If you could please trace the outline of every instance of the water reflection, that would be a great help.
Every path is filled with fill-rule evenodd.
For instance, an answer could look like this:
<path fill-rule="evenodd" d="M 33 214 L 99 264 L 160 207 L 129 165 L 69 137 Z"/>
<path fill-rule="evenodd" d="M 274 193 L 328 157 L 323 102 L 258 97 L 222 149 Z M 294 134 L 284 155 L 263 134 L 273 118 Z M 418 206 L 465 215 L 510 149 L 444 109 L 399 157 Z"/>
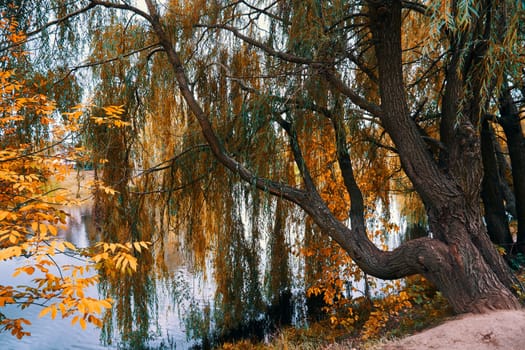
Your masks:
<path fill-rule="evenodd" d="M 229 340 L 252 335 L 263 336 L 276 325 L 288 324 L 305 325 L 306 313 L 305 291 L 308 271 L 316 266 L 296 254 L 291 254 L 292 245 L 308 236 L 304 225 L 300 224 L 303 214 L 281 203 L 274 206 L 272 214 L 254 214 L 258 209 L 233 208 L 228 218 L 233 222 L 216 245 L 216 249 L 205 257 L 206 265 L 203 269 L 188 268 L 184 252 L 192 249 L 171 233 L 145 239 L 155 243 L 151 250 L 140 255 L 138 272 L 130 276 L 103 277 L 100 284 L 87 290 L 89 296 L 115 299 L 115 305 L 111 312 L 106 314 L 104 327 L 101 331 L 90 325 L 84 332 L 78 325 L 72 327 L 68 319 L 51 320 L 48 315 L 41 319 L 37 317 L 40 310 L 37 306 L 22 310 L 10 305 L 3 312 L 10 317 L 24 317 L 33 323 L 28 329 L 33 335 L 19 340 L 7 333 L 0 333 L 0 350 L 107 349 L 189 349 L 199 345 L 204 347 L 218 340 Z M 145 215 L 129 215 L 128 221 L 114 222 L 110 232 L 96 225 L 89 205 L 69 209 L 68 229 L 60 232 L 60 237 L 80 247 L 88 247 L 101 240 L 107 241 L 110 235 L 122 240 L 118 233 L 131 233 L 134 240 L 142 240 L 143 226 L 156 227 L 155 222 L 161 215 L 155 214 L 153 206 L 146 206 Z M 0 277 L 3 284 L 20 284 L 29 282 L 31 276 L 21 275 L 14 280 L 11 276 L 13 270 L 21 264 L 21 259 L 2 263 Z M 78 260 L 60 254 L 57 258 L 58 264 L 78 264 Z M 122 211 L 115 209 L 106 218 L 122 217 Z M 370 222 L 372 232 L 381 229 L 381 223 Z M 397 241 L 386 241 L 388 247 L 398 245 Z M 353 286 L 363 290 L 362 281 Z M 245 218 L 260 218 L 250 222 Z M 321 236 L 311 236 L 314 241 Z M 396 240 L 399 236 L 389 238 Z"/>
<path fill-rule="evenodd" d="M 88 324 L 86 330 L 82 330 L 79 325 L 71 326 L 71 320 L 58 317 L 53 321 L 48 314 L 42 318 L 37 317 L 40 311 L 40 307 L 32 307 L 22 310 L 13 305 L 8 305 L 1 311 L 9 317 L 15 318 L 22 317 L 28 319 L 32 324 L 25 329 L 31 333 L 31 336 L 25 337 L 20 340 L 6 332 L 0 332 L 0 348 L 3 350 L 32 350 L 36 349 L 47 350 L 80 349 L 111 349 L 115 347 L 104 347 L 100 345 L 99 338 L 100 331 L 90 324 Z M 29 284 L 31 277 L 24 274 L 19 275 L 16 279 L 11 277 L 12 273 L 16 267 L 20 266 L 21 260 L 19 259 L 3 262 L 0 276 L 2 283 L 9 284 Z M 79 263 L 66 256 L 57 256 L 55 260 L 60 264 Z M 96 297 L 98 294 L 97 288 L 93 286 L 86 290 L 86 296 Z"/>
<path fill-rule="evenodd" d="M 79 325 L 71 326 L 71 319 L 61 319 L 59 315 L 54 321 L 49 315 L 39 318 L 40 307 L 35 306 L 22 310 L 14 305 L 8 305 L 1 310 L 6 316 L 14 318 L 22 317 L 27 319 L 32 323 L 27 329 L 32 335 L 19 340 L 7 332 L 0 332 L 0 350 L 31 350 L 36 349 L 45 350 L 82 349 L 88 350 L 127 348 L 120 343 L 122 334 L 117 330 L 111 334 L 110 344 L 101 342 L 101 330 L 88 323 L 86 330 L 82 330 Z M 151 319 L 146 323 L 151 325 L 144 331 L 149 335 L 144 339 L 137 340 L 141 348 L 160 349 L 189 349 L 193 343 L 187 341 L 179 308 L 173 306 L 169 291 L 174 286 L 154 281 L 156 287 L 149 291 L 157 303 L 158 311 L 155 315 L 156 320 Z M 79 247 L 87 247 L 97 241 L 97 234 L 89 206 L 68 209 L 71 215 L 68 224 L 68 229 L 59 233 L 60 237 L 66 239 Z M 11 285 L 30 284 L 31 279 L 38 276 L 28 276 L 22 273 L 15 278 L 12 277 L 13 271 L 23 263 L 23 259 L 15 259 L 8 261 L 2 262 L 0 273 L 1 284 Z M 64 255 L 57 255 L 55 259 L 59 265 L 79 264 L 78 259 Z M 92 286 L 86 290 L 86 296 L 95 297 L 100 297 L 99 286 Z M 207 289 L 196 281 L 191 287 L 196 296 L 202 295 L 201 291 Z M 181 267 L 178 273 L 189 279 L 191 275 Z M 123 294 L 128 294 L 130 286 L 119 285 Z M 126 345 L 133 347 L 133 341 Z"/>
<path fill-rule="evenodd" d="M 92 214 L 91 206 L 87 205 L 64 209 L 69 213 L 67 225 L 67 229 L 60 231 L 59 236 L 64 239 L 74 244 L 80 248 L 86 248 L 97 242 L 97 232 L 94 220 Z"/>
<path fill-rule="evenodd" d="M 100 330 L 88 323 L 86 330 L 82 330 L 79 325 L 71 326 L 71 319 L 61 319 L 59 315 L 54 321 L 49 314 L 41 318 L 37 316 L 42 308 L 35 306 L 22 310 L 14 305 L 8 305 L 1 311 L 6 315 L 13 318 L 24 317 L 32 323 L 27 329 L 32 335 L 19 340 L 7 332 L 0 333 L 1 350 L 30 350 L 38 348 L 42 350 L 83 349 L 112 349 L 116 347 L 103 347 L 99 342 Z M 90 236 L 94 234 L 89 207 L 77 208 L 72 208 L 67 230 L 60 232 L 60 236 L 80 247 L 88 247 L 91 241 Z M 30 285 L 33 278 L 38 277 L 37 273 L 31 276 L 20 274 L 16 278 L 12 277 L 13 271 L 24 263 L 24 257 L 2 262 L 0 276 L 2 283 L 8 285 L 18 285 L 25 284 Z M 59 265 L 74 264 L 79 264 L 79 260 L 69 256 L 59 254 L 53 258 Z M 86 291 L 86 296 L 93 297 L 98 297 L 97 286 L 91 286 Z"/>

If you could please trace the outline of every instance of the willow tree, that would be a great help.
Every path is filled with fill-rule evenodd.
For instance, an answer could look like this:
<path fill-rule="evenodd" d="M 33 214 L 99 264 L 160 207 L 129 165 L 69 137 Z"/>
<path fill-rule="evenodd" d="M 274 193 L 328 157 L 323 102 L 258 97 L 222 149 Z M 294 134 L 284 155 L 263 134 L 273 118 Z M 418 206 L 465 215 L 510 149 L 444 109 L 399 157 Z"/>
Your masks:
<path fill-rule="evenodd" d="M 295 203 L 307 213 L 325 234 L 337 242 L 366 273 L 384 279 L 395 279 L 414 274 L 423 274 L 440 289 L 457 312 L 519 308 L 519 303 L 512 292 L 515 280 L 490 240 L 483 220 L 480 191 L 483 174 L 480 141 L 480 127 L 483 117 L 494 109 L 492 96 L 503 92 L 502 79 L 512 73 L 516 57 L 501 51 L 517 51 L 519 29 L 516 23 L 523 9 L 513 2 L 471 1 L 420 3 L 398 1 L 272 2 L 221 1 L 159 4 L 146 0 L 147 12 L 124 3 L 93 0 L 91 4 L 134 12 L 145 20 L 168 61 L 181 96 L 195 118 L 214 156 L 224 167 L 258 189 Z M 388 134 L 391 149 L 425 208 L 431 236 L 408 241 L 392 251 L 380 250 L 367 236 L 363 195 L 354 174 L 359 152 L 353 152 L 352 141 L 357 132 L 350 119 L 367 115 L 376 128 Z M 350 199 L 350 226 L 339 220 L 319 191 L 321 180 L 312 173 L 312 162 L 305 157 L 309 143 L 317 132 L 327 132 L 327 121 L 332 129 L 334 155 L 341 177 Z M 256 148 L 245 153 L 247 145 L 232 142 L 220 128 L 229 129 L 229 137 L 234 139 L 239 128 L 253 128 L 259 121 L 253 137 L 280 129 L 275 141 L 280 143 L 282 153 L 292 155 L 297 169 L 295 177 L 274 179 L 271 170 L 264 173 L 255 170 L 257 162 L 278 162 L 282 154 L 260 157 Z M 212 84 L 206 78 L 229 79 L 216 94 L 226 100 L 221 101 L 209 95 Z M 213 56 L 199 45 L 207 41 L 216 45 Z M 514 16 L 502 29 L 501 18 L 509 13 Z M 258 69 L 251 72 L 241 68 L 256 62 Z"/>
<path fill-rule="evenodd" d="M 483 214 L 492 210 L 489 200 L 482 205 L 481 194 L 484 165 L 491 164 L 488 155 L 500 155 L 497 145 L 481 147 L 482 131 L 491 130 L 484 123 L 509 122 L 513 126 L 507 128 L 509 147 L 513 146 L 513 164 L 520 161 L 514 150 L 522 146 L 517 105 L 513 98 L 520 95 L 523 31 L 520 25 L 524 10 L 520 2 L 503 0 L 419 1 L 382 0 L 341 1 L 163 1 L 145 0 L 146 9 L 121 1 L 86 0 L 77 10 L 63 16 L 64 20 L 89 11 L 122 11 L 149 30 L 150 37 L 144 46 L 149 52 L 142 57 L 154 76 L 163 69 L 173 82 L 158 88 L 185 106 L 178 115 L 182 120 L 190 113 L 194 118 L 184 123 L 185 139 L 195 138 L 194 130 L 199 129 L 215 160 L 228 170 L 233 181 L 244 181 L 252 187 L 293 203 L 304 210 L 326 236 L 338 243 L 367 274 L 384 279 L 396 279 L 415 274 L 422 274 L 439 288 L 457 312 L 519 308 L 519 303 L 513 291 L 517 282 L 488 236 Z M 369 239 L 366 222 L 369 191 L 387 191 L 408 187 L 418 197 L 424 208 L 430 234 L 426 237 L 410 240 L 391 251 L 381 250 Z M 518 175 L 514 179 L 515 200 L 523 208 Z M 365 166 L 379 148 L 382 154 L 374 168 Z M 150 106 L 151 113 L 161 119 L 162 106 Z M 348 205 L 348 220 L 337 213 Z M 485 176 L 485 185 L 500 180 Z M 321 176 L 327 168 L 334 169 L 329 176 Z M 129 44 L 130 52 L 142 49 Z M 495 220 L 506 220 L 504 215 L 497 215 Z M 119 52 L 111 60 L 124 56 Z"/>

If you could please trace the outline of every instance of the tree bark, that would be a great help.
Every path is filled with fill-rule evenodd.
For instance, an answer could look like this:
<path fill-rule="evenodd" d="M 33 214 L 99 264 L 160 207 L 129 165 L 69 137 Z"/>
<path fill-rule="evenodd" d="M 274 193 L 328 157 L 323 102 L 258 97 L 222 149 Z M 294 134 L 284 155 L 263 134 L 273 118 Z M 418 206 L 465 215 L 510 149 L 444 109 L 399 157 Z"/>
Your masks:
<path fill-rule="evenodd" d="M 491 244 L 485 230 L 478 207 L 481 167 L 476 135 L 468 120 L 458 126 L 451 123 L 457 115 L 444 117 L 445 144 L 449 149 L 448 160 L 450 168 L 450 174 L 443 173 L 425 151 L 424 144 L 417 132 L 416 126 L 409 116 L 402 71 L 401 42 L 401 1 L 385 1 L 377 0 L 368 2 L 370 23 L 378 65 L 383 127 L 390 135 L 398 150 L 403 168 L 423 200 L 428 213 L 430 229 L 434 237 L 443 243 L 448 251 L 447 266 L 438 268 L 432 265 L 426 265 L 427 271 L 423 274 L 440 288 L 457 312 L 474 311 L 480 312 L 495 308 L 517 308 L 519 303 L 510 290 L 514 280 L 510 272 Z M 448 99 L 444 98 L 442 107 L 445 113 L 456 112 L 459 95 L 459 79 L 454 79 L 449 87 Z M 424 261 L 425 255 L 417 258 Z"/>
<path fill-rule="evenodd" d="M 481 148 L 484 173 L 481 193 L 484 206 L 484 215 L 487 227 L 487 230 L 492 242 L 506 249 L 508 256 L 512 255 L 513 242 L 508 223 L 507 215 L 505 207 L 500 175 L 496 153 L 494 133 L 489 123 L 488 118 L 484 118 L 482 122 L 481 139 Z"/>
<path fill-rule="evenodd" d="M 507 144 L 509 155 L 511 161 L 513 185 L 516 203 L 516 219 L 518 223 L 518 228 L 516 244 L 517 251 L 525 254 L 525 140 L 521 126 L 519 112 L 513 100 L 506 83 L 500 101 L 499 110 L 500 108 L 500 117 L 499 122 L 503 129 L 507 140 Z"/>

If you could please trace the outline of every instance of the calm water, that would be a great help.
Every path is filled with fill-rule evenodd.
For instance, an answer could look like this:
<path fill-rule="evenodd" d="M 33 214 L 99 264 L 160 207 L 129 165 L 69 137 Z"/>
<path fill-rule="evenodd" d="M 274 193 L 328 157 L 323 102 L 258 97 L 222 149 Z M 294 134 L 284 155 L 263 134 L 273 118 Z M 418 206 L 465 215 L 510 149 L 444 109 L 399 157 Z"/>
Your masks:
<path fill-rule="evenodd" d="M 105 349 L 125 349 L 119 345 L 119 332 L 112 333 L 113 346 L 105 346 L 100 343 L 101 331 L 90 325 L 83 331 L 78 324 L 72 327 L 70 319 L 51 319 L 49 314 L 42 318 L 38 318 L 41 307 L 36 306 L 23 310 L 11 305 L 1 310 L 9 318 L 24 317 L 33 323 L 25 329 L 33 334 L 20 340 L 8 333 L 0 333 L 0 350 L 20 350 Z M 178 287 L 174 284 L 166 284 L 157 280 L 154 298 L 157 304 L 157 312 L 154 319 L 149 326 L 149 339 L 145 347 L 152 349 L 190 349 L 195 343 L 187 340 L 184 323 L 190 311 L 189 299 L 174 301 L 173 295 Z M 170 273 L 182 282 L 184 292 L 189 295 L 194 306 L 201 310 L 206 303 L 213 309 L 214 285 L 188 272 L 179 254 L 167 251 L 163 253 Z M 89 208 L 69 209 L 71 215 L 67 231 L 61 233 L 61 237 L 80 247 L 87 247 L 97 240 Z M 293 277 L 292 294 L 294 308 L 293 325 L 304 325 L 306 313 L 304 295 L 304 284 L 296 285 L 302 279 Z M 10 285 L 25 284 L 35 277 L 21 274 L 16 278 L 12 277 L 13 270 L 22 264 L 24 260 L 13 260 L 0 263 L 0 283 Z M 79 264 L 78 260 L 64 255 L 55 257 L 59 264 Z M 400 235 L 393 235 L 384 243 L 391 248 L 399 244 Z M 100 297 L 96 285 L 86 291 L 89 296 Z M 296 259 L 292 268 L 298 277 L 302 268 Z M 370 221 L 369 230 L 381 229 L 381 223 Z M 363 280 L 355 285 L 359 291 L 364 289 Z M 384 284 L 379 279 L 376 283 L 377 291 Z"/>
<path fill-rule="evenodd" d="M 5 315 L 12 318 L 21 317 L 28 319 L 32 324 L 25 329 L 31 332 L 31 336 L 25 337 L 20 340 L 8 333 L 4 332 L 0 333 L 0 350 L 33 350 L 94 349 L 118 349 L 118 346 L 102 346 L 100 340 L 100 330 L 89 324 L 86 330 L 82 330 L 78 323 L 72 327 L 70 319 L 61 319 L 59 315 L 54 321 L 47 315 L 42 318 L 37 317 L 42 308 L 37 306 L 21 310 L 15 306 L 11 305 L 1 309 Z M 183 323 L 179 317 L 180 310 L 174 307 L 166 291 L 158 291 L 159 314 L 158 326 L 151 330 L 152 340 L 148 345 L 155 349 L 164 344 L 164 348 L 187 349 L 192 345 L 186 339 Z M 71 209 L 71 216 L 68 230 L 62 233 L 63 237 L 79 247 L 87 247 L 93 237 L 91 218 L 87 208 Z M 0 283 L 10 285 L 25 284 L 35 277 L 21 274 L 15 278 L 12 277 L 13 270 L 24 261 L 20 259 L 2 262 L 0 266 Z M 79 264 L 78 260 L 61 255 L 56 257 L 57 263 L 62 264 Z M 86 291 L 88 296 L 99 297 L 97 287 L 93 286 Z M 201 294 L 203 287 L 196 282 L 192 287 L 197 295 Z M 180 274 L 186 274 L 182 269 Z"/>

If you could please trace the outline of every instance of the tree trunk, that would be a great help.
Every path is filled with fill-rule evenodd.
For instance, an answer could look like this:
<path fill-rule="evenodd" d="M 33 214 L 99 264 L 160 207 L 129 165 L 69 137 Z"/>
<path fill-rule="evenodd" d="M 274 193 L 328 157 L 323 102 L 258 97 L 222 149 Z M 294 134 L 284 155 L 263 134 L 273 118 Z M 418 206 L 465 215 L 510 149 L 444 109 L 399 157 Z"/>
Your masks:
<path fill-rule="evenodd" d="M 481 140 L 481 150 L 483 161 L 484 174 L 481 193 L 485 211 L 484 215 L 486 222 L 487 230 L 492 242 L 506 249 L 508 255 L 512 255 L 513 242 L 508 223 L 507 215 L 505 207 L 500 175 L 496 153 L 494 134 L 487 118 L 482 121 Z"/>
<path fill-rule="evenodd" d="M 481 220 L 474 220 L 471 211 L 451 206 L 440 211 L 434 210 L 429 211 L 430 225 L 433 233 L 448 237 L 447 242 L 429 238 L 422 238 L 409 241 L 392 251 L 381 251 L 373 243 L 366 239 L 366 233 L 348 229 L 345 225 L 335 219 L 326 206 L 321 204 L 318 199 L 312 198 L 301 205 L 324 232 L 328 232 L 367 274 L 384 279 L 394 279 L 418 273 L 424 276 L 438 287 L 457 313 L 474 312 L 482 312 L 498 309 L 520 309 L 520 303 L 508 287 L 513 281 L 506 264 L 502 261 L 499 266 L 501 271 L 497 274 L 487 262 L 485 257 L 469 237 L 469 232 L 479 232 L 481 237 L 485 236 L 494 253 L 498 255 L 489 240 Z M 436 216 L 438 212 L 442 212 L 440 216 Z"/>
<path fill-rule="evenodd" d="M 441 235 L 446 238 L 446 243 L 452 258 L 450 275 L 428 276 L 429 280 L 433 281 L 440 289 L 457 312 L 481 312 L 494 309 L 508 309 L 519 308 L 519 302 L 511 291 L 515 283 L 515 279 L 507 265 L 499 255 L 489 239 L 479 213 L 466 208 L 465 204 L 458 207 L 449 206 L 447 211 L 438 217 L 430 216 L 430 225 L 434 232 L 441 231 Z M 460 285 L 455 285 L 456 281 Z M 432 280 L 437 277 L 436 281 Z"/>
<path fill-rule="evenodd" d="M 443 101 L 444 114 L 453 113 L 444 116 L 445 143 L 448 148 L 448 164 L 451 171 L 447 174 L 442 172 L 434 161 L 427 153 L 413 121 L 409 116 L 402 70 L 401 24 L 401 1 L 376 1 L 369 1 L 369 20 L 378 64 L 383 126 L 396 144 L 403 168 L 421 197 L 427 210 L 431 232 L 436 239 L 443 243 L 448 254 L 442 257 L 431 257 L 423 254 L 413 257 L 423 265 L 423 274 L 437 286 L 447 298 L 456 312 L 481 312 L 492 309 L 511 309 L 519 307 L 519 302 L 511 291 L 514 279 L 511 273 L 488 239 L 479 210 L 479 185 L 481 181 L 481 161 L 478 136 L 467 118 L 459 125 L 456 120 L 461 78 L 448 81 L 449 95 Z M 458 74 L 456 69 L 448 71 L 454 74 Z"/>
<path fill-rule="evenodd" d="M 518 224 L 518 228 L 516 244 L 518 251 L 525 254 L 525 139 L 523 135 L 523 131 L 521 127 L 518 109 L 513 101 L 508 89 L 505 85 L 503 91 L 500 101 L 500 117 L 499 121 L 504 131 L 507 141 L 508 150 L 511 162 L 514 194 L 516 202 L 516 217 Z"/>

